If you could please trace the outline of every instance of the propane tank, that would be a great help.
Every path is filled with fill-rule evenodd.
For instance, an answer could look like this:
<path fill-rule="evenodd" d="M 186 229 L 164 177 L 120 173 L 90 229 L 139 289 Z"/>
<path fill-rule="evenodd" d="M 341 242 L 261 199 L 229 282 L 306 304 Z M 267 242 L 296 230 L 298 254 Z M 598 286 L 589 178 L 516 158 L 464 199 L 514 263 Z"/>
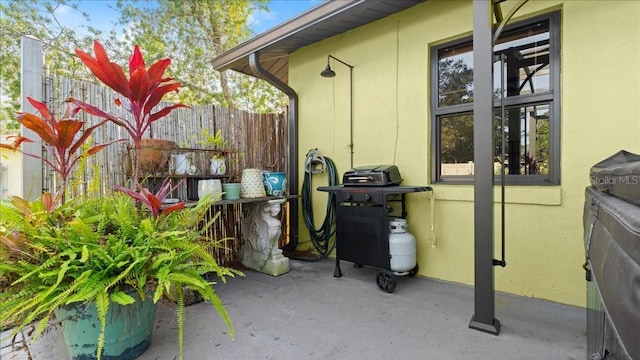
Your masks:
<path fill-rule="evenodd" d="M 389 239 L 390 265 L 391 271 L 398 272 L 406 272 L 415 268 L 416 262 L 416 243 L 415 238 L 412 234 L 408 232 L 408 225 L 406 219 L 399 218 L 389 221 Z"/>

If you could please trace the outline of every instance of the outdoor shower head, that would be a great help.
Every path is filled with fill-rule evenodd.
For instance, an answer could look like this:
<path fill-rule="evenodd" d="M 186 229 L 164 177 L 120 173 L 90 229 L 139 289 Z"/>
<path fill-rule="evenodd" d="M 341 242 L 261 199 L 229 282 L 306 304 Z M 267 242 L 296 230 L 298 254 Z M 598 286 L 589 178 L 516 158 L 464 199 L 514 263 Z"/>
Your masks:
<path fill-rule="evenodd" d="M 353 153 L 354 155 L 353 146 L 353 66 L 331 55 L 327 55 L 327 67 L 319 74 L 323 77 L 330 78 L 336 77 L 336 73 L 331 69 L 330 64 L 330 58 L 332 58 L 336 61 L 348 67 L 349 69 L 349 90 L 350 112 L 350 142 L 349 146 L 351 150 L 351 168 L 353 168 Z"/>
<path fill-rule="evenodd" d="M 329 64 L 328 59 L 327 61 L 327 65 L 325 69 L 319 74 L 323 77 L 331 78 L 329 77 L 335 77 L 336 73 L 332 70 Z"/>
<path fill-rule="evenodd" d="M 349 64 L 348 64 L 341 60 L 331 55 L 327 55 L 327 64 L 326 68 L 319 74 L 323 77 L 331 78 L 336 76 L 336 73 L 331 69 L 329 59 L 332 58 L 348 67 L 352 70 L 353 66 Z"/>

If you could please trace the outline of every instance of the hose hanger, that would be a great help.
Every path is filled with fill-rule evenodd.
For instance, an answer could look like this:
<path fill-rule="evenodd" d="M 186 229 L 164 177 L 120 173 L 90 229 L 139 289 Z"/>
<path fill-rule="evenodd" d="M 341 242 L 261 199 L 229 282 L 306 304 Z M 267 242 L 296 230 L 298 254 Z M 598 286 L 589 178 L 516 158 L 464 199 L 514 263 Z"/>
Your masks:
<path fill-rule="evenodd" d="M 327 164 L 325 158 L 321 156 L 317 148 L 313 149 L 310 149 L 306 155 L 305 164 L 305 172 L 309 173 L 314 174 L 325 172 L 327 168 Z"/>
<path fill-rule="evenodd" d="M 302 210 L 304 222 L 310 233 L 311 241 L 319 255 L 315 258 L 311 259 L 307 258 L 297 258 L 301 260 L 317 260 L 325 258 L 332 252 L 336 245 L 335 239 L 331 241 L 335 234 L 336 210 L 335 201 L 335 194 L 330 194 L 327 199 L 326 207 L 323 221 L 319 228 L 316 228 L 313 207 L 312 195 L 313 191 L 312 178 L 314 174 L 327 173 L 328 186 L 333 186 L 338 185 L 338 177 L 334 162 L 328 157 L 321 156 L 317 148 L 308 151 L 305 161 L 305 171 L 301 198 Z"/>

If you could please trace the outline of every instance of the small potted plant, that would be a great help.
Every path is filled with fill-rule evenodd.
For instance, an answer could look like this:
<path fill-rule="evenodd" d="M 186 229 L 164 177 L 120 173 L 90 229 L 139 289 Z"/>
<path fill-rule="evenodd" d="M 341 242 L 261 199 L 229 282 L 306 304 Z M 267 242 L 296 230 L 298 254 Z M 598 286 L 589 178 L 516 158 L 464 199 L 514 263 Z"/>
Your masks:
<path fill-rule="evenodd" d="M 81 59 L 101 81 L 125 97 L 115 102 L 133 113 L 133 122 L 118 118 L 79 100 L 69 99 L 78 108 L 67 110 L 64 120 L 56 120 L 45 104 L 29 99 L 42 116 L 21 113 L 18 120 L 38 135 L 49 156 L 44 160 L 59 176 L 63 185 L 57 194 L 43 194 L 38 200 L 30 201 L 15 197 L 10 202 L 0 202 L 0 284 L 7 284 L 0 294 L 0 324 L 16 324 L 11 334 L 16 334 L 38 320 L 32 337 L 37 339 L 54 317 L 63 322 L 63 329 L 68 344 L 74 330 L 80 330 L 79 343 L 67 345 L 72 358 L 99 359 L 104 355 L 120 359 L 133 359 L 142 353 L 149 344 L 155 310 L 146 308 L 146 304 L 156 304 L 172 287 L 176 293 L 179 352 L 181 360 L 185 306 L 182 288 L 187 286 L 195 290 L 218 311 L 229 328 L 229 335 L 233 335 L 230 319 L 210 283 L 201 276 L 206 273 L 214 273 L 222 280 L 239 272 L 218 266 L 207 246 L 199 229 L 206 229 L 216 217 L 199 227 L 214 200 L 205 195 L 195 206 L 186 208 L 183 202 L 163 207 L 163 199 L 174 190 L 168 178 L 154 195 L 134 178 L 135 189 L 117 187 L 111 192 L 102 196 L 66 198 L 66 182 L 73 166 L 83 157 L 97 152 L 109 144 L 102 144 L 87 149 L 85 145 L 92 131 L 103 122 L 82 132 L 85 123 L 69 117 L 82 110 L 122 126 L 128 131 L 137 149 L 144 133 L 151 124 L 183 104 L 175 104 L 154 110 L 166 93 L 177 90 L 180 85 L 163 76 L 169 60 L 160 60 L 147 68 L 137 45 L 129 63 L 129 79 L 117 64 L 111 63 L 100 43 L 94 45 L 95 58 L 79 50 L 77 52 Z M 133 334 L 139 331 L 123 329 L 112 331 L 113 321 L 130 325 L 145 323 L 150 326 L 131 348 L 132 340 L 125 341 L 130 347 L 106 348 L 119 340 L 108 338 L 115 334 Z M 88 325 L 75 326 L 92 311 L 96 322 Z M 18 151 L 22 142 L 35 140 L 17 137 L 12 147 Z M 125 320 L 115 320 L 117 314 L 125 315 Z M 139 163 L 137 159 L 135 174 L 139 174 Z M 32 157 L 41 158 L 39 154 L 24 154 Z"/>
<path fill-rule="evenodd" d="M 226 161 L 226 149 L 227 142 L 223 135 L 221 130 L 217 130 L 215 134 L 211 135 L 205 127 L 201 133 L 203 140 L 198 141 L 198 144 L 203 145 L 205 148 L 219 151 L 214 152 L 210 160 L 210 175 L 223 175 L 227 172 Z"/>

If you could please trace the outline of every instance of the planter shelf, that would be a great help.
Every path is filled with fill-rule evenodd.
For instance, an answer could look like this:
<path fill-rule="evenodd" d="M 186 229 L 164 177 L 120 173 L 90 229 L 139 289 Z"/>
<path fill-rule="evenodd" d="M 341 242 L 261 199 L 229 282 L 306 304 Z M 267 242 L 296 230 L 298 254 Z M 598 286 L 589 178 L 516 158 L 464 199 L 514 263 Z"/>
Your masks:
<path fill-rule="evenodd" d="M 170 197 L 182 200 L 196 201 L 198 197 L 197 193 L 199 180 L 212 179 L 219 179 L 226 183 L 228 179 L 238 177 L 239 172 L 236 168 L 238 153 L 228 151 L 208 149 L 190 148 L 174 148 L 169 155 L 169 160 L 165 167 L 148 171 L 144 171 L 139 174 L 141 183 L 151 191 L 155 192 L 161 187 L 163 182 L 166 178 L 170 178 L 175 184 L 184 179 L 184 182 Z M 171 164 L 176 155 L 186 155 L 188 159 L 190 171 L 178 174 L 174 172 Z M 227 159 L 225 173 L 221 175 L 219 172 L 211 173 L 211 159 L 215 156 L 223 156 Z M 124 164 L 128 177 L 133 177 L 133 169 L 135 162 L 135 149 L 129 148 L 127 157 Z"/>
<path fill-rule="evenodd" d="M 152 149 L 143 148 L 141 152 L 145 159 L 150 156 L 150 160 L 143 160 L 140 176 L 144 177 L 191 176 L 195 175 L 202 176 L 222 176 L 219 173 L 211 174 L 211 160 L 214 156 L 227 158 L 225 175 L 231 174 L 233 175 L 238 172 L 233 165 L 238 162 L 234 158 L 238 156 L 236 152 L 232 152 L 220 150 L 192 148 L 180 148 L 176 147 L 168 148 L 162 148 L 160 145 L 152 146 Z M 123 161 L 123 168 L 128 177 L 133 176 L 133 172 L 137 155 L 135 148 L 129 147 Z M 173 163 L 175 156 L 184 155 L 188 158 L 189 164 L 194 166 L 196 170 L 195 174 L 189 169 L 180 174 L 176 174 L 173 168 Z M 156 154 L 152 156 L 148 155 L 152 150 L 156 150 Z"/>

